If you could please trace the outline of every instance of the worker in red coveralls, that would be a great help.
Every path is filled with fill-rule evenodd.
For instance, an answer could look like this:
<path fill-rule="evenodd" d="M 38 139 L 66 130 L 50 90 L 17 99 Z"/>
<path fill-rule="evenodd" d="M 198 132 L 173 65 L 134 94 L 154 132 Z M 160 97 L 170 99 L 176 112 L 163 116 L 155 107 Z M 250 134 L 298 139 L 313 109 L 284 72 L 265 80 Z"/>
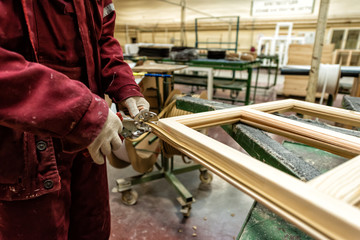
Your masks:
<path fill-rule="evenodd" d="M 121 122 L 115 114 L 111 112 L 102 97 L 107 93 L 115 102 L 127 108 L 132 116 L 136 115 L 140 108 L 150 108 L 133 79 L 131 68 L 123 61 L 122 52 L 119 44 L 114 38 L 115 13 L 113 3 L 109 0 L 0 0 L 0 203 L 0 240 L 34 239 L 38 240 L 67 239 L 108 239 L 110 231 L 110 219 L 108 187 L 104 157 L 121 146 L 121 142 L 118 133 L 122 128 Z"/>

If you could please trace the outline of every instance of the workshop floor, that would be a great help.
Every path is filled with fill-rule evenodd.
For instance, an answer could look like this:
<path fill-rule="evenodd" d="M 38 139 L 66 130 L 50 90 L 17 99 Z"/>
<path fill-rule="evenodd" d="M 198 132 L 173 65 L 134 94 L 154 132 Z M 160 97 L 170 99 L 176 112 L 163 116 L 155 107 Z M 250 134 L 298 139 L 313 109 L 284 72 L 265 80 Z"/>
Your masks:
<path fill-rule="evenodd" d="M 133 188 L 138 194 L 138 200 L 136 204 L 132 206 L 126 206 L 121 201 L 121 193 L 111 191 L 116 187 L 116 179 L 137 175 L 131 167 L 123 169 L 115 169 L 109 165 L 108 172 L 112 223 L 111 240 L 154 240 L 160 240 L 164 239 L 169 240 L 203 239 L 212 240 L 212 239 L 231 240 L 236 239 L 253 201 L 252 199 L 223 180 L 215 175 L 211 184 L 207 185 L 201 183 L 198 170 L 178 175 L 179 179 L 190 192 L 196 200 L 192 205 L 191 216 L 185 219 L 180 211 L 181 208 L 176 199 L 178 195 L 176 191 L 165 179 L 161 179 L 133 186 Z M 256 95 L 256 103 L 268 101 L 278 100 L 276 92 L 282 89 L 282 76 L 279 76 L 278 83 L 275 89 L 265 91 L 261 90 Z M 241 150 L 241 147 L 233 140 L 219 127 L 209 129 L 208 135 L 220 141 L 237 149 Z M 342 95 L 338 95 L 333 106 L 341 106 Z M 180 86 L 175 86 L 185 92 L 190 91 L 191 88 Z M 183 165 L 182 159 L 177 157 L 175 160 L 176 164 Z M 260 75 L 260 84 L 266 80 L 266 76 Z M 229 92 L 218 91 L 216 94 L 229 94 Z"/>
<path fill-rule="evenodd" d="M 132 206 L 126 206 L 121 201 L 121 194 L 116 192 L 110 192 L 110 199 L 112 219 L 112 225 L 111 240 L 128 240 L 132 239 L 157 240 L 165 239 L 169 240 L 182 239 L 227 239 L 232 240 L 236 238 L 252 204 L 253 200 L 214 174 L 212 183 L 210 185 L 202 184 L 199 178 L 199 170 L 178 175 L 179 179 L 194 197 L 196 201 L 192 206 L 190 217 L 186 218 L 180 212 L 181 207 L 176 198 L 179 196 L 174 188 L 164 179 L 157 180 L 150 182 L 134 186 L 133 188 L 139 195 L 137 203 Z M 115 179 L 137 175 L 131 167 L 119 170 L 109 166 L 108 174 L 109 178 L 110 191 L 116 186 Z M 238 144 L 230 138 L 227 135 L 220 127 L 209 129 L 209 135 L 215 137 L 223 142 L 240 150 Z M 174 159 L 178 166 L 184 165 L 181 158 L 177 157 Z"/>

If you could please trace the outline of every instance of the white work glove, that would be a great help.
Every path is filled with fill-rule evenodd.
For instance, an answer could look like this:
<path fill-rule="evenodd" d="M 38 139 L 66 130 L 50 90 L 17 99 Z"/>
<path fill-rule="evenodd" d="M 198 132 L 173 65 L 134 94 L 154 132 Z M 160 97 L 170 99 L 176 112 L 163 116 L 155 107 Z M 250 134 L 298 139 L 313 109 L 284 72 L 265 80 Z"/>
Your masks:
<path fill-rule="evenodd" d="M 119 149 L 113 150 L 112 151 L 115 156 L 119 159 L 128 163 L 132 163 L 130 161 L 126 147 L 125 141 L 124 141 Z"/>
<path fill-rule="evenodd" d="M 94 162 L 98 164 L 103 164 L 105 156 L 111 155 L 112 150 L 116 150 L 120 148 L 122 144 L 122 142 L 119 136 L 121 132 L 123 127 L 122 123 L 120 119 L 116 114 L 109 110 L 108 116 L 102 129 L 98 136 L 95 139 L 88 147 L 88 150 Z"/>
<path fill-rule="evenodd" d="M 121 105 L 127 108 L 131 117 L 133 118 L 138 114 L 140 110 L 145 109 L 149 110 L 150 105 L 145 98 L 136 96 L 137 97 L 130 97 L 121 102 Z"/>

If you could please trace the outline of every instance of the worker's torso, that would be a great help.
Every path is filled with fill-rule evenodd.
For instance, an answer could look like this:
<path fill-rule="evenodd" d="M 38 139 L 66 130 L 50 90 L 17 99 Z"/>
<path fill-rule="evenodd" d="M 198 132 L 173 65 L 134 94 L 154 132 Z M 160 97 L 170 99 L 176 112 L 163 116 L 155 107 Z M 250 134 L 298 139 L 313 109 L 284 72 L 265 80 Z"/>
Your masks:
<path fill-rule="evenodd" d="M 34 0 L 34 9 L 33 9 L 35 17 L 35 34 L 37 41 L 36 45 L 37 51 L 38 62 L 49 67 L 64 73 L 70 78 L 83 81 L 85 84 L 86 74 L 85 56 L 83 46 L 80 35 L 75 12 L 72 0 L 54 0 L 50 1 L 46 0 Z"/>
<path fill-rule="evenodd" d="M 89 86 L 93 92 L 99 93 L 99 80 L 100 59 L 98 55 L 98 48 L 97 41 L 100 35 L 102 24 L 102 18 L 99 13 L 102 9 L 102 1 L 91 0 L 85 1 L 61 0 L 13 0 L 0 2 L 0 47 L 20 54 L 30 61 L 40 63 L 63 73 L 72 79 L 81 81 Z M 39 137 L 32 134 L 0 126 L 0 200 L 11 200 L 32 198 L 43 194 L 47 191 L 54 191 L 60 188 L 57 162 L 55 157 L 56 149 L 60 150 L 61 142 L 45 136 Z M 49 179 L 55 184 L 50 188 L 46 188 Z"/>
<path fill-rule="evenodd" d="M 3 25 L 0 29 L 0 46 L 8 50 L 17 52 L 24 56 L 28 61 L 37 61 L 42 64 L 64 73 L 73 79 L 80 80 L 86 83 L 86 71 L 85 50 L 88 51 L 88 56 L 93 56 L 91 48 L 85 49 L 80 34 L 75 7 L 72 0 L 32 0 L 32 6 L 28 5 L 24 10 L 20 0 L 2 2 L 3 8 L 6 9 L 5 14 L 1 16 L 1 24 Z M 29 29 L 33 34 L 33 39 L 28 35 Z M 89 39 L 89 30 L 82 33 L 87 35 Z M 36 58 L 35 58 L 32 44 L 36 52 Z M 25 12 L 30 13 L 25 16 Z M 86 14 L 82 15 L 86 18 Z"/>

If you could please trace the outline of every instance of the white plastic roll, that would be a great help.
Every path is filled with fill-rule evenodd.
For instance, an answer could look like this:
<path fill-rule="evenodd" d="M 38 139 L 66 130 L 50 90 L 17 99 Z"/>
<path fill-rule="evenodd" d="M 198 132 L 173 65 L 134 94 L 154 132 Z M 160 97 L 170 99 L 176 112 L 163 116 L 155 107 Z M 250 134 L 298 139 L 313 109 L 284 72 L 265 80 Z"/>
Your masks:
<path fill-rule="evenodd" d="M 317 92 L 333 94 L 334 95 L 337 93 L 340 75 L 340 65 L 336 64 L 320 64 L 319 72 L 319 76 L 317 84 Z"/>

